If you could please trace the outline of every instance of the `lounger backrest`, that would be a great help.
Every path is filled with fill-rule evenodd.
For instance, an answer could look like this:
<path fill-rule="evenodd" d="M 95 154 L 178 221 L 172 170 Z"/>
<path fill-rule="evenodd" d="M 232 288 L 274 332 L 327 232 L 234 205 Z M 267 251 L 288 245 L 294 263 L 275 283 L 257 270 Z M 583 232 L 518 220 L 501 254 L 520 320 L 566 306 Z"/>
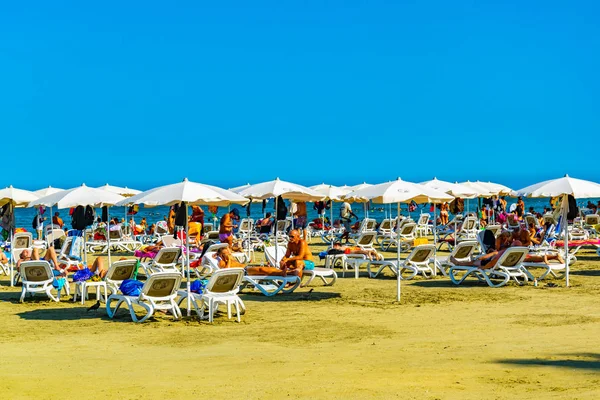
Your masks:
<path fill-rule="evenodd" d="M 228 247 L 228 244 L 226 243 L 216 243 L 211 245 L 210 245 L 207 250 L 207 252 L 212 252 L 216 253 L 219 249 L 223 248 Z"/>
<path fill-rule="evenodd" d="M 476 223 L 476 219 L 472 217 L 467 217 L 464 221 L 462 226 L 462 230 L 466 230 L 470 231 L 474 229 L 475 229 Z"/>
<path fill-rule="evenodd" d="M 175 265 L 181 255 L 181 249 L 176 247 L 165 247 L 160 249 L 157 255 L 155 256 L 154 263 L 158 265 Z"/>
<path fill-rule="evenodd" d="M 429 221 L 430 216 L 428 213 L 424 213 L 419 216 L 418 225 L 427 225 Z"/>
<path fill-rule="evenodd" d="M 132 232 L 131 230 L 131 226 L 127 225 L 122 225 L 121 228 L 121 232 L 122 236 L 130 236 Z"/>
<path fill-rule="evenodd" d="M 211 223 L 205 223 L 203 227 L 203 233 L 207 233 L 213 230 L 213 224 Z"/>
<path fill-rule="evenodd" d="M 238 233 L 239 232 L 242 233 L 246 233 L 250 232 L 253 228 L 254 224 L 254 220 L 252 219 L 245 218 L 241 220 Z"/>
<path fill-rule="evenodd" d="M 52 281 L 54 278 L 49 262 L 44 260 L 39 260 L 35 261 L 25 261 L 20 264 L 20 272 L 23 278 L 22 279 L 27 282 L 41 282 Z"/>
<path fill-rule="evenodd" d="M 470 258 L 478 244 L 478 242 L 474 241 L 465 241 L 457 243 L 459 244 L 454 248 L 453 253 L 454 258 L 460 260 Z"/>
<path fill-rule="evenodd" d="M 44 227 L 44 233 L 47 235 L 49 231 L 53 230 L 54 229 L 59 229 L 64 232 L 64 231 L 59 225 L 55 224 L 49 224 Z"/>
<path fill-rule="evenodd" d="M 109 230 L 109 234 L 110 240 L 114 240 L 117 241 L 121 240 L 121 231 L 120 229 L 116 229 L 114 230 Z"/>
<path fill-rule="evenodd" d="M 205 239 L 210 240 L 219 240 L 219 231 L 215 230 L 216 231 L 210 231 L 205 234 Z"/>
<path fill-rule="evenodd" d="M 66 236 L 64 230 L 60 229 L 51 229 L 46 232 L 46 240 L 49 242 L 55 240 L 60 239 Z"/>
<path fill-rule="evenodd" d="M 364 231 L 366 232 L 370 232 L 375 230 L 377 225 L 377 221 L 375 219 L 367 218 L 365 221 Z"/>
<path fill-rule="evenodd" d="M 17 249 L 27 249 L 31 247 L 32 241 L 32 234 L 28 232 L 22 232 L 14 234 L 13 239 L 12 247 L 10 248 Z"/>
<path fill-rule="evenodd" d="M 585 220 L 586 225 L 588 225 L 592 226 L 600 224 L 600 216 L 597 214 L 588 214 L 590 215 L 586 215 Z"/>
<path fill-rule="evenodd" d="M 413 235 L 417 225 L 413 222 L 409 223 L 404 224 L 400 233 L 401 236 L 409 236 Z"/>
<path fill-rule="evenodd" d="M 415 223 L 413 222 L 415 221 L 410 218 L 403 218 L 398 224 L 396 228 L 396 231 L 400 231 L 401 232 L 404 226 L 410 223 Z"/>
<path fill-rule="evenodd" d="M 501 225 L 487 225 L 485 230 L 487 230 L 491 231 L 494 235 L 496 237 L 497 237 L 502 228 Z"/>
<path fill-rule="evenodd" d="M 155 232 L 158 235 L 163 235 L 168 233 L 168 226 L 166 221 L 159 221 L 156 223 Z"/>
<path fill-rule="evenodd" d="M 175 296 L 180 286 L 182 276 L 178 273 L 168 272 L 158 272 L 150 276 L 142 288 L 140 297 L 156 298 L 158 299 L 171 297 Z"/>
<path fill-rule="evenodd" d="M 382 231 L 387 231 L 391 230 L 391 220 L 386 218 L 387 219 L 382 220 L 381 225 L 380 223 L 379 230 Z"/>
<path fill-rule="evenodd" d="M 375 241 L 377 234 L 374 232 L 365 232 L 360 235 L 360 236 L 357 241 L 357 245 L 360 247 L 365 247 L 372 246 Z"/>
<path fill-rule="evenodd" d="M 112 263 L 106 275 L 106 281 L 123 281 L 127 279 L 132 279 L 133 275 L 134 275 L 138 260 L 133 259 L 131 260 L 123 260 Z"/>
<path fill-rule="evenodd" d="M 529 251 L 528 247 L 511 247 L 504 252 L 498 261 L 496 265 L 506 268 L 512 268 L 519 267 L 525 258 Z"/>
<path fill-rule="evenodd" d="M 533 215 L 529 214 L 524 216 L 525 222 L 528 227 L 532 222 L 536 227 L 538 226 L 538 222 L 536 217 Z"/>
<path fill-rule="evenodd" d="M 268 246 L 270 247 L 265 247 L 264 251 L 265 253 L 265 257 L 269 264 L 274 267 L 279 268 L 279 263 L 284 256 L 287 250 L 285 247 L 281 246 L 277 246 L 277 260 L 275 257 L 276 252 L 275 250 L 275 246 Z"/>
<path fill-rule="evenodd" d="M 230 268 L 228 269 L 223 269 L 215 272 L 211 277 L 208 283 L 206 288 L 207 292 L 218 293 L 225 293 L 235 291 L 240 285 L 244 275 L 244 268 Z"/>
<path fill-rule="evenodd" d="M 70 252 L 72 243 L 73 237 L 67 237 L 63 243 L 63 245 L 60 252 L 60 257 L 67 257 Z"/>
<path fill-rule="evenodd" d="M 419 245 L 414 248 L 411 253 L 407 259 L 407 261 L 417 263 L 421 263 L 426 262 L 432 257 L 435 250 L 435 245 Z"/>
<path fill-rule="evenodd" d="M 216 251 L 212 251 L 208 250 L 204 255 L 201 261 L 201 265 L 208 266 L 212 267 L 210 268 L 214 270 L 220 269 L 219 268 L 219 263 L 216 257 L 217 252 Z"/>

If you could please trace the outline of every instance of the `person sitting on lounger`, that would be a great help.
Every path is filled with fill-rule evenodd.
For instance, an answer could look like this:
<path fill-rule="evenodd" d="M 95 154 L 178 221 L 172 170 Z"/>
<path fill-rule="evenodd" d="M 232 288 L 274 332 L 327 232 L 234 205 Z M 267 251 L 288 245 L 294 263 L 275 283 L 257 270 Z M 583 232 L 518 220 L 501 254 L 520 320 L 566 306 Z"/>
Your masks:
<path fill-rule="evenodd" d="M 565 262 L 564 261 L 559 252 L 551 252 L 545 251 L 541 254 L 526 254 L 525 262 L 543 263 L 547 265 L 549 260 L 558 260 L 561 264 Z M 532 246 L 534 243 L 530 234 L 528 230 L 523 229 L 520 233 L 520 241 L 523 246 Z"/>
<path fill-rule="evenodd" d="M 273 224 L 273 220 L 272 215 L 269 211 L 267 214 L 266 212 L 265 218 L 261 219 L 257 224 L 258 229 L 259 233 L 269 233 Z"/>
<path fill-rule="evenodd" d="M 339 241 L 333 244 L 332 249 L 328 250 L 327 254 L 331 255 L 340 254 L 359 254 L 366 255 L 369 260 L 382 260 L 383 256 L 378 253 L 374 250 L 364 250 L 359 247 L 355 246 L 343 246 Z"/>
<path fill-rule="evenodd" d="M 302 239 L 298 230 L 295 229 L 289 232 L 289 240 L 286 253 L 280 263 L 280 267 L 285 274 L 296 275 L 301 278 L 303 270 L 305 267 L 314 268 L 314 263 L 312 260 L 312 255 L 306 241 Z"/>

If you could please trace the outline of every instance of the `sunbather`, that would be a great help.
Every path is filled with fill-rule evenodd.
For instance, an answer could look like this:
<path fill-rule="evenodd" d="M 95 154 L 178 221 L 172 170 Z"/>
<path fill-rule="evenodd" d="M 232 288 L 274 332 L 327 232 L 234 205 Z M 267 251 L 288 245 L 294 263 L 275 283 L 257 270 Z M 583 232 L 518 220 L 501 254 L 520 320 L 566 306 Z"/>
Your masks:
<path fill-rule="evenodd" d="M 231 251 L 229 247 L 225 247 L 223 248 L 219 248 L 217 252 L 214 256 L 218 261 L 218 265 L 220 269 L 227 268 L 244 268 L 245 265 L 237 261 L 232 255 Z"/>
<path fill-rule="evenodd" d="M 326 253 L 330 255 L 335 254 L 360 254 L 365 255 L 371 260 L 382 260 L 383 256 L 378 253 L 374 250 L 366 250 L 356 246 L 343 246 L 341 243 L 337 242 L 333 244 L 333 248 Z"/>
<path fill-rule="evenodd" d="M 312 255 L 306 241 L 302 239 L 298 230 L 295 229 L 289 232 L 289 240 L 286 253 L 280 263 L 280 267 L 285 273 L 302 277 L 302 272 L 305 267 L 310 267 L 314 268 L 314 263 L 312 260 Z"/>

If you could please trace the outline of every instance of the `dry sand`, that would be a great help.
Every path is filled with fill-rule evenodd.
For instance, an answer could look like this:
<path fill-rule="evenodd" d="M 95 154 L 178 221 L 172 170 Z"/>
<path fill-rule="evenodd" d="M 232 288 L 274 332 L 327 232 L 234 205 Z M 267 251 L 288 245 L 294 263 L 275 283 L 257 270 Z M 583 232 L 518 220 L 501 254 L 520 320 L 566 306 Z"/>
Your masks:
<path fill-rule="evenodd" d="M 175 322 L 163 314 L 143 324 L 132 323 L 127 312 L 121 311 L 115 320 L 109 320 L 103 307 L 96 313 L 84 310 L 94 302 L 90 298 L 85 307 L 69 301 L 53 303 L 40 296 L 19 304 L 19 288 L 9 288 L 6 276 L 0 282 L 0 399 L 110 398 L 127 399 L 154 398 L 302 398 L 346 399 L 350 398 L 461 399 L 600 398 L 600 352 L 597 347 L 600 334 L 600 260 L 591 250 L 579 254 L 579 261 L 573 268 L 571 288 L 565 288 L 564 280 L 550 280 L 561 287 L 511 285 L 496 290 L 473 282 L 457 288 L 445 278 L 404 282 L 402 304 L 394 303 L 395 281 L 391 275 L 369 280 L 363 273 L 358 281 L 348 274 L 332 287 L 316 286 L 307 300 L 303 295 L 309 288 L 271 298 L 252 293 L 242 295 L 248 311 L 239 324 L 219 314 L 213 324 L 193 318 Z M 323 247 L 313 246 L 315 253 Z"/>

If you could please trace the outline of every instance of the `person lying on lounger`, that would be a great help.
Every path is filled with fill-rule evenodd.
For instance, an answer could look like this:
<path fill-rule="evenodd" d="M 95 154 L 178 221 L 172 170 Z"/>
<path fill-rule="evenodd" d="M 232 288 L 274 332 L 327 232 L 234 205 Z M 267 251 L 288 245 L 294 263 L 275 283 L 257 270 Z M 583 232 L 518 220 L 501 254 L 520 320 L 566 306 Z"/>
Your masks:
<path fill-rule="evenodd" d="M 343 246 L 339 241 L 333 244 L 332 249 L 328 250 L 327 253 L 328 255 L 343 254 L 360 254 L 365 255 L 371 260 L 382 260 L 383 256 L 378 253 L 374 250 L 364 250 L 359 247 L 355 246 Z"/>
<path fill-rule="evenodd" d="M 229 268 L 244 268 L 245 265 L 237 261 L 232 255 L 231 251 L 229 247 L 219 248 L 217 252 L 214 256 L 218 261 L 218 265 L 220 269 Z"/>

